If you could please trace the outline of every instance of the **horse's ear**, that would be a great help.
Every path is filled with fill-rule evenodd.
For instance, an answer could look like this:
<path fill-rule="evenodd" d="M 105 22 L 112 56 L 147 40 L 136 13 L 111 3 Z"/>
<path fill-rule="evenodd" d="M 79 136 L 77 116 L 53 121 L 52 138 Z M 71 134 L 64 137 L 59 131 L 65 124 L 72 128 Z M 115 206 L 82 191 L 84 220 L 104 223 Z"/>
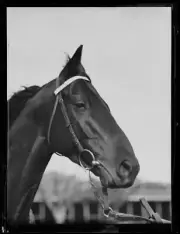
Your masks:
<path fill-rule="evenodd" d="M 80 45 L 75 52 L 71 59 L 71 62 L 75 62 L 77 64 L 81 63 L 82 52 L 83 46 L 84 45 Z"/>
<path fill-rule="evenodd" d="M 69 60 L 62 71 L 61 72 L 59 76 L 62 80 L 65 80 L 79 72 L 79 71 L 83 69 L 81 64 L 81 60 L 82 54 L 83 45 L 80 45 L 77 49 L 73 55 Z"/>

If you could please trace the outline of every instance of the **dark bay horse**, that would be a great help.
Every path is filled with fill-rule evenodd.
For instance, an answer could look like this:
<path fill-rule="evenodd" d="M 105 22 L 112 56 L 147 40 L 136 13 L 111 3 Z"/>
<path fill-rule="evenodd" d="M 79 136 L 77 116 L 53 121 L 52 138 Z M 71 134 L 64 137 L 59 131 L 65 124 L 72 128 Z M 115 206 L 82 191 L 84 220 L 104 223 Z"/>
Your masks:
<path fill-rule="evenodd" d="M 99 177 L 103 186 L 107 188 L 126 188 L 132 185 L 139 171 L 139 164 L 132 147 L 128 139 L 116 122 L 112 115 L 108 106 L 98 93 L 92 84 L 90 79 L 81 63 L 82 47 L 81 45 L 69 60 L 57 78 L 53 80 L 41 87 L 33 86 L 12 96 L 8 102 L 9 108 L 8 155 L 7 184 L 7 217 L 9 222 L 23 223 L 27 222 L 30 208 L 46 167 L 53 153 L 58 153 L 64 155 L 79 165 L 88 167 L 95 175 Z M 23 92 L 30 95 L 23 98 Z"/>

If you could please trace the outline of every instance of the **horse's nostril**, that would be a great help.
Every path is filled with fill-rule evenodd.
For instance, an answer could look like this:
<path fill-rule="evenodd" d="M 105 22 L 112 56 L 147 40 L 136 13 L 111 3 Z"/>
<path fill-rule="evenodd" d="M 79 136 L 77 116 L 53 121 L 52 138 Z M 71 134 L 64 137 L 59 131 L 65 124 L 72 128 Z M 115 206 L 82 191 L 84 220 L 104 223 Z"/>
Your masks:
<path fill-rule="evenodd" d="M 132 170 L 132 166 L 130 162 L 128 160 L 124 160 L 126 161 L 123 161 L 120 165 L 118 172 L 118 175 L 121 177 L 128 177 L 130 174 Z"/>
<path fill-rule="evenodd" d="M 127 161 L 123 161 L 121 165 L 127 170 L 131 171 L 132 167 L 129 161 L 125 160 Z"/>

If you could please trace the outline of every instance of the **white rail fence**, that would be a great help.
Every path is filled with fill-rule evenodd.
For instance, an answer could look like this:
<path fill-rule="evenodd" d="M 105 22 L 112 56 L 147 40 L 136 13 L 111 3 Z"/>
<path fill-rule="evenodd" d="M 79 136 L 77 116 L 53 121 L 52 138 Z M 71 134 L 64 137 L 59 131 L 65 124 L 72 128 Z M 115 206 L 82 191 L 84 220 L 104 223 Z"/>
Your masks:
<path fill-rule="evenodd" d="M 64 223 L 65 221 L 72 222 L 95 220 L 103 220 L 103 217 L 101 209 L 97 202 L 91 202 L 93 201 L 89 202 L 77 203 L 67 206 L 59 206 L 55 204 L 54 205 L 53 211 L 49 210 L 45 204 L 46 203 L 40 203 L 34 202 L 33 206 L 33 210 L 35 217 L 36 220 L 42 222 L 50 221 L 54 219 L 56 223 Z M 168 200 L 150 200 L 146 199 L 154 211 L 158 213 L 163 218 L 169 220 L 171 220 L 171 202 Z M 119 211 L 120 212 L 143 216 L 148 217 L 146 212 L 142 206 L 141 206 L 139 201 L 135 199 L 134 201 L 130 200 L 127 202 L 121 207 L 119 209 L 117 208 Z"/>

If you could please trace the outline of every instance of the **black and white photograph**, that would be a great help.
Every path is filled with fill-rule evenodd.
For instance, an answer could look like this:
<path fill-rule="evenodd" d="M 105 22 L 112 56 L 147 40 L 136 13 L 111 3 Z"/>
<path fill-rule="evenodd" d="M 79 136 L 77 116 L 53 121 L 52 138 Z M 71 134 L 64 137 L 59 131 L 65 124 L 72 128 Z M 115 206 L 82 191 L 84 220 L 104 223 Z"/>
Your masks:
<path fill-rule="evenodd" d="M 112 225 L 154 224 L 158 223 L 164 225 L 171 224 L 172 217 L 171 194 L 171 71 L 171 18 L 172 11 L 171 7 L 7 7 L 7 83 L 8 129 L 7 182 L 7 221 L 9 225 L 26 224 L 34 227 L 47 224 L 58 226 L 80 224 L 84 225 L 94 223 Z"/>

